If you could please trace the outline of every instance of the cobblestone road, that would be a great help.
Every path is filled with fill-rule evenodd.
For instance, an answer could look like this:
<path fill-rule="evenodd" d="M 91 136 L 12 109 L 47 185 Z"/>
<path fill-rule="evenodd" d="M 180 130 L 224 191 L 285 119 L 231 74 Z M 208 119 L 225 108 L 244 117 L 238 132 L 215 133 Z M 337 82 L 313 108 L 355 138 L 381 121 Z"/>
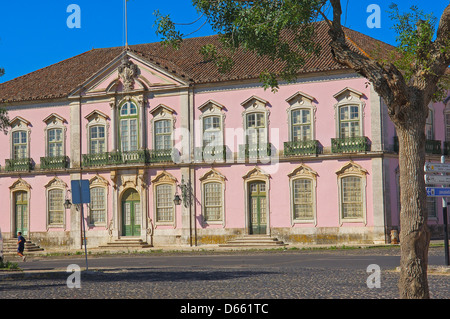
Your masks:
<path fill-rule="evenodd" d="M 80 289 L 69 289 L 66 284 L 69 274 L 62 272 L 47 273 L 41 276 L 24 277 L 20 279 L 3 279 L 0 285 L 0 294 L 2 299 L 110 299 L 239 299 L 243 298 L 248 299 L 355 299 L 394 299 L 398 297 L 397 281 L 399 274 L 391 269 L 381 272 L 381 288 L 368 288 L 366 282 L 369 274 L 363 269 L 357 270 L 346 267 L 300 267 L 287 264 L 276 266 L 234 265 L 175 266 L 131 268 L 124 270 L 115 269 L 96 271 L 86 273 L 82 272 Z M 429 274 L 429 281 L 432 298 L 443 299 L 450 298 L 450 276 L 443 274 Z M 365 252 L 344 252 L 343 254 L 361 255 Z"/>

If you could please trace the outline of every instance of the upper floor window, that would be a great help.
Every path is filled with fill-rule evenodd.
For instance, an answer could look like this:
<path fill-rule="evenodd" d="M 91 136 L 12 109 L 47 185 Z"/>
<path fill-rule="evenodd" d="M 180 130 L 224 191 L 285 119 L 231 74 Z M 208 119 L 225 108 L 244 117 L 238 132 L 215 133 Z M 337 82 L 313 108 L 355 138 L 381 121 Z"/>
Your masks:
<path fill-rule="evenodd" d="M 53 157 L 62 156 L 64 155 L 63 144 L 63 130 L 59 128 L 54 128 L 56 129 L 51 129 L 47 131 L 48 137 L 48 156 Z"/>
<path fill-rule="evenodd" d="M 219 116 L 208 116 L 203 118 L 203 146 L 219 146 L 223 144 L 221 117 Z"/>
<path fill-rule="evenodd" d="M 108 139 L 107 137 L 109 124 L 108 123 L 109 117 L 103 113 L 97 110 L 95 110 L 85 117 L 88 121 L 87 126 L 86 125 L 88 134 L 87 139 L 88 150 L 89 154 L 95 154 L 104 153 L 108 152 Z"/>
<path fill-rule="evenodd" d="M 365 104 L 362 99 L 364 94 L 353 89 L 349 88 L 345 88 L 333 96 L 338 102 L 335 106 L 336 128 L 336 137 L 343 139 L 364 136 L 364 131 L 363 122 L 364 114 L 363 112 Z"/>
<path fill-rule="evenodd" d="M 30 127 L 31 123 L 19 116 L 15 118 L 10 122 L 11 129 L 10 134 L 10 155 L 12 159 L 25 159 L 30 157 L 30 153 L 29 146 L 30 142 L 29 139 L 31 131 Z"/>
<path fill-rule="evenodd" d="M 12 133 L 12 141 L 13 159 L 23 159 L 28 157 L 28 132 L 26 131 L 17 131 Z"/>
<path fill-rule="evenodd" d="M 155 149 L 158 150 L 167 150 L 172 148 L 172 121 L 170 120 L 159 120 L 154 122 L 154 131 L 155 137 L 154 135 Z"/>
<path fill-rule="evenodd" d="M 264 113 L 251 113 L 247 114 L 246 118 L 247 140 L 247 144 L 252 145 L 256 145 L 264 143 L 267 143 L 267 135 L 265 115 Z"/>
<path fill-rule="evenodd" d="M 151 124 L 153 128 L 153 149 L 160 150 L 172 150 L 173 146 L 173 138 L 172 134 L 174 129 L 175 117 L 175 111 L 166 105 L 161 104 L 150 111 L 153 117 L 151 121 Z"/>
<path fill-rule="evenodd" d="M 434 112 L 432 108 L 430 106 L 428 109 L 428 115 L 426 121 L 425 131 L 426 139 L 429 140 L 434 140 Z"/>
<path fill-rule="evenodd" d="M 312 139 L 311 118 L 311 111 L 308 109 L 298 109 L 292 111 L 292 132 L 291 141 L 306 141 Z"/>
<path fill-rule="evenodd" d="M 339 138 L 344 138 L 355 137 L 360 136 L 360 121 L 359 106 L 355 105 L 348 105 L 339 107 Z"/>
<path fill-rule="evenodd" d="M 120 110 L 119 131 L 119 135 L 121 150 L 125 152 L 130 151 L 134 151 L 138 149 L 138 117 L 137 106 L 132 102 L 127 101 L 121 106 Z"/>
<path fill-rule="evenodd" d="M 315 139 L 314 132 L 314 119 L 316 108 L 313 102 L 315 98 L 309 95 L 302 92 L 298 92 L 286 99 L 290 106 L 287 110 L 288 114 L 289 136 L 289 141 L 295 142 L 300 141 L 309 141 Z"/>
<path fill-rule="evenodd" d="M 246 144 L 250 146 L 255 146 L 260 145 L 267 144 L 269 140 L 268 131 L 269 116 L 270 112 L 268 108 L 269 102 L 258 97 L 252 96 L 241 104 L 245 109 L 243 113 L 244 119 L 244 127 L 246 135 Z"/>
<path fill-rule="evenodd" d="M 46 148 L 46 157 L 59 157 L 65 155 L 65 136 L 66 128 L 64 124 L 68 122 L 58 114 L 53 113 L 43 120 L 46 124 L 45 130 Z"/>
<path fill-rule="evenodd" d="M 106 151 L 106 141 L 105 126 L 103 125 L 94 125 L 96 126 L 91 126 L 89 130 L 89 146 L 90 154 L 94 154 L 105 153 Z"/>

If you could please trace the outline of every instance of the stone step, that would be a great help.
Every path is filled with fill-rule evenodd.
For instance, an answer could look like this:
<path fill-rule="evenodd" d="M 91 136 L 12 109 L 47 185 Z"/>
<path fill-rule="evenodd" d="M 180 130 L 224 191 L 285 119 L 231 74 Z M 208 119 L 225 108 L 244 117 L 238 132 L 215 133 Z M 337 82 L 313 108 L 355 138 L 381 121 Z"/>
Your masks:
<path fill-rule="evenodd" d="M 230 240 L 224 244 L 219 244 L 219 247 L 283 247 L 287 245 L 282 241 L 278 240 L 277 238 L 271 237 L 267 235 L 249 235 L 247 236 L 240 237 Z"/>
<path fill-rule="evenodd" d="M 8 254 L 16 254 L 18 245 L 17 244 L 17 239 L 13 238 L 14 239 L 5 239 L 3 245 L 3 250 L 5 255 Z M 31 241 L 27 240 L 26 239 L 24 253 L 33 252 L 43 251 L 45 250 Z"/>
<path fill-rule="evenodd" d="M 132 238 L 120 238 L 122 239 L 117 239 L 113 241 L 100 246 L 97 248 L 102 248 L 106 249 L 111 248 L 149 248 L 153 246 L 149 244 L 140 239 Z"/>

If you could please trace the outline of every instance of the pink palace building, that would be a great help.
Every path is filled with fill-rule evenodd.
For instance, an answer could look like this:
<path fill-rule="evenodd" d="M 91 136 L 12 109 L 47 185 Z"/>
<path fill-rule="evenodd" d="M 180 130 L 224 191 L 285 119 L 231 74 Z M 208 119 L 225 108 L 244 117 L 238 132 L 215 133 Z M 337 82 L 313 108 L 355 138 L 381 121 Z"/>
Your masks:
<path fill-rule="evenodd" d="M 8 111 L 11 126 L 7 135 L 0 134 L 0 226 L 5 238 L 14 238 L 20 230 L 27 239 L 45 249 L 56 247 L 79 248 L 82 242 L 82 221 L 86 228 L 87 247 L 100 247 L 135 242 L 145 246 L 226 244 L 240 237 L 263 236 L 280 240 L 287 244 L 366 244 L 391 242 L 391 231 L 399 228 L 398 146 L 395 129 L 387 114 L 387 108 L 368 80 L 334 61 L 328 49 L 327 26 L 318 23 L 317 38 L 323 48 L 320 55 L 309 58 L 294 83 L 281 83 L 277 93 L 262 88 L 258 75 L 265 70 L 278 72 L 283 64 L 242 51 L 235 52 L 233 70 L 221 74 L 213 62 L 204 60 L 199 51 L 206 43 L 219 44 L 217 36 L 186 39 L 178 51 L 157 43 L 92 50 L 0 85 L 0 102 Z M 428 161 L 439 162 L 441 155 L 448 155 L 450 136 L 450 101 L 430 104 L 426 131 Z M 390 51 L 391 46 L 351 30 L 346 30 L 349 42 L 354 49 L 369 54 L 375 50 Z M 84 220 L 79 206 L 64 207 L 66 200 L 72 201 L 71 180 L 89 180 L 91 203 L 84 206 Z M 429 197 L 429 224 L 434 237 L 442 234 L 442 209 L 440 200 Z"/>

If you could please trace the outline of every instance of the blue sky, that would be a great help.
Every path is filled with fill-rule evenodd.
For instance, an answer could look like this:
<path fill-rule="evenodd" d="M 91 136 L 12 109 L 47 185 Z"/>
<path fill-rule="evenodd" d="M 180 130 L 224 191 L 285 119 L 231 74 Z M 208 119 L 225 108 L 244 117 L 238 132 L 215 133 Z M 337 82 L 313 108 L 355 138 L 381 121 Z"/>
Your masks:
<path fill-rule="evenodd" d="M 124 15 L 123 0 L 72 0 L 10 1 L 2 0 L 0 6 L 1 17 L 0 22 L 0 67 L 5 68 L 6 75 L 0 78 L 1 83 L 66 59 L 95 48 L 124 46 Z M 447 0 L 341 0 L 344 7 L 343 21 L 346 26 L 391 44 L 395 45 L 395 34 L 391 29 L 392 23 L 389 19 L 387 12 L 389 4 L 393 2 L 397 3 L 401 10 L 406 10 L 412 5 L 416 5 L 427 13 L 432 12 L 439 18 L 448 2 Z M 141 0 L 129 0 L 128 5 L 128 36 L 130 44 L 146 43 L 159 41 L 155 34 L 153 11 L 158 10 L 163 14 L 170 14 L 174 21 L 180 23 L 186 23 L 196 20 L 198 15 L 190 0 L 169 0 L 163 1 Z M 81 28 L 68 28 L 67 20 L 71 13 L 66 10 L 70 4 L 77 4 L 81 10 Z M 371 13 L 366 11 L 370 4 L 377 4 L 381 9 L 380 28 L 369 28 L 366 22 Z M 214 34 L 207 25 L 191 36 L 201 36 Z M 182 30 L 186 35 L 201 26 L 201 21 L 195 25 Z"/>

